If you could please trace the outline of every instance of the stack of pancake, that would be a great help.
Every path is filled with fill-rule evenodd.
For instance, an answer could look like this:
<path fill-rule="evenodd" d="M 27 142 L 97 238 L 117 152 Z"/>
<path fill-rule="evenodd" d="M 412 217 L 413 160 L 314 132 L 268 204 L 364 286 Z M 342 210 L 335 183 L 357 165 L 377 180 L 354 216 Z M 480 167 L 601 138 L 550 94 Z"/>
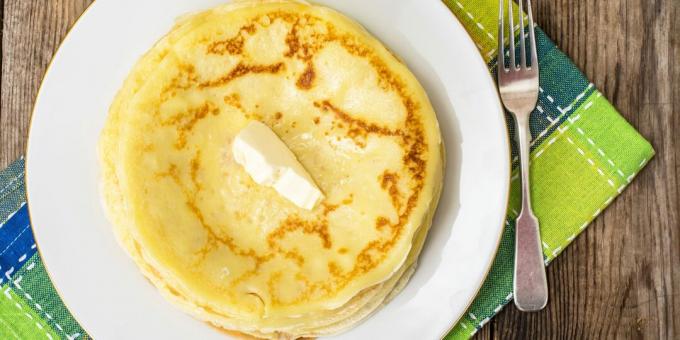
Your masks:
<path fill-rule="evenodd" d="M 100 143 L 104 203 L 118 239 L 146 277 L 170 301 L 197 318 L 221 328 L 264 338 L 294 338 L 335 334 L 358 324 L 403 288 L 413 272 L 435 210 L 442 185 L 443 148 L 435 113 L 422 87 L 406 66 L 355 22 L 328 8 L 290 1 L 240 1 L 181 18 L 173 29 L 137 63 L 113 102 Z M 254 119 L 269 126 L 295 155 L 323 192 L 324 200 L 311 210 L 299 208 L 269 187 L 257 185 L 231 155 L 231 143 L 240 130 Z"/>

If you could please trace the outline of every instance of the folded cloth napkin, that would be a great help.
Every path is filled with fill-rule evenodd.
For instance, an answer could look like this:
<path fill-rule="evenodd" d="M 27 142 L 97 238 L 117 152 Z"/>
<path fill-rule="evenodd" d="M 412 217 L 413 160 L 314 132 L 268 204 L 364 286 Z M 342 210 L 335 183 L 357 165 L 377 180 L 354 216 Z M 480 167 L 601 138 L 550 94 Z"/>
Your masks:
<path fill-rule="evenodd" d="M 619 195 L 655 153 L 651 145 L 627 123 L 563 53 L 538 28 L 537 39 L 541 72 L 539 104 L 530 120 L 534 138 L 531 157 L 533 207 L 540 221 L 546 265 L 555 258 L 607 206 Z M 89 338 L 63 305 L 42 264 L 32 236 L 24 194 L 23 160 L 19 160 L 0 173 L 0 287 L 4 296 L 0 296 L 0 338 L 32 339 L 36 338 L 63 339 Z M 514 223 L 520 204 L 516 151 L 513 150 L 512 190 L 505 230 L 496 259 L 487 278 L 469 309 L 453 328 L 446 339 L 468 339 L 512 300 L 512 274 L 514 243 Z M 498 0 L 443 0 L 463 24 L 477 44 L 491 71 L 495 68 L 497 49 L 496 33 Z M 512 121 L 508 116 L 509 132 L 514 136 Z"/>
<path fill-rule="evenodd" d="M 654 155 L 653 147 L 627 123 L 616 110 L 544 33 L 537 27 L 536 36 L 540 69 L 540 83 L 538 105 L 532 114 L 530 122 L 533 137 L 531 157 L 532 204 L 540 223 L 544 255 L 546 265 L 562 252 L 626 187 Z M 451 339 L 468 339 L 512 300 L 514 237 L 514 222 L 522 205 L 517 164 L 517 149 L 513 144 L 513 165 L 510 202 L 506 220 L 506 226 L 497 255 L 487 278 L 474 301 L 446 338 Z M 443 0 L 464 26 L 477 45 L 491 72 L 495 72 L 498 49 L 497 34 L 499 0 Z M 512 119 L 507 116 L 508 128 L 513 139 L 515 134 Z"/>

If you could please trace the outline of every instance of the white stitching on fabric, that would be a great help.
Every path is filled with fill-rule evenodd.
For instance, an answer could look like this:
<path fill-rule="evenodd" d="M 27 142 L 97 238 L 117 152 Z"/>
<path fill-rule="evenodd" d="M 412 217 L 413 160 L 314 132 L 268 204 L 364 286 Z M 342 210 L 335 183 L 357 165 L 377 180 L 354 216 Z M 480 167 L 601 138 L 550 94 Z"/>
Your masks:
<path fill-rule="evenodd" d="M 464 6 L 459 1 L 455 1 L 456 5 L 462 10 L 463 10 L 468 17 L 472 20 L 473 20 L 476 25 L 491 41 L 495 42 L 496 38 L 489 32 L 486 29 L 478 20 L 476 20 L 472 14 L 464 8 Z"/>
<path fill-rule="evenodd" d="M 26 202 L 23 202 L 20 206 L 20 207 L 10 214 L 8 216 L 4 221 L 0 223 L 0 229 L 4 227 L 5 224 L 21 210 L 26 204 Z"/>
<path fill-rule="evenodd" d="M 13 284 L 19 288 L 22 289 L 22 288 L 19 283 L 22 281 L 23 277 L 24 276 L 19 276 L 17 279 L 13 280 Z"/>
<path fill-rule="evenodd" d="M 8 300 L 13 301 L 10 294 L 9 293 L 10 287 L 8 287 L 5 291 L 5 295 Z M 46 335 L 50 336 L 49 335 L 48 333 L 37 321 L 35 325 L 39 328 L 39 329 L 44 331 Z M 23 311 L 23 309 L 21 305 L 17 302 L 14 305 L 18 310 Z M 31 320 L 33 320 L 33 318 L 30 314 L 25 312 L 24 315 Z"/>
<path fill-rule="evenodd" d="M 537 138 L 533 140 L 530 144 L 532 146 L 537 142 L 544 136 L 545 136 L 552 127 L 560 121 L 562 117 L 566 114 L 572 109 L 573 109 L 573 105 L 569 105 L 566 109 L 562 109 L 558 107 L 559 112 L 560 110 L 560 115 L 540 133 Z M 584 89 L 579 96 L 584 95 L 593 87 L 592 82 Z M 539 90 L 542 94 L 545 91 L 539 86 Z M 579 100 L 575 100 L 575 102 L 577 101 Z"/>
<path fill-rule="evenodd" d="M 554 249 L 552 253 L 553 257 L 557 257 L 557 254 L 558 256 L 560 252 L 563 248 L 560 246 L 558 246 L 558 247 Z"/>
<path fill-rule="evenodd" d="M 14 272 L 14 267 L 10 267 L 10 269 L 5 272 L 5 276 L 8 280 L 12 280 L 11 279 L 10 275 Z"/>
<path fill-rule="evenodd" d="M 18 239 L 23 233 L 30 228 L 30 224 L 29 224 L 16 236 L 2 252 L 0 252 L 0 256 L 4 254 Z"/>
<path fill-rule="evenodd" d="M 6 197 L 14 192 L 18 188 L 16 185 L 12 185 L 12 186 L 13 187 L 9 188 L 13 190 L 8 190 L 0 195 L 0 200 L 4 200 L 5 198 Z M 21 186 L 23 183 L 23 177 L 20 177 L 22 183 L 18 185 Z"/>
<path fill-rule="evenodd" d="M 584 151 L 580 147 L 576 146 L 575 142 L 569 137 L 567 137 L 568 142 L 576 147 L 576 151 L 582 156 L 587 159 L 586 160 L 588 164 L 596 170 L 599 175 L 606 178 L 607 179 L 607 183 L 613 188 L 615 188 L 615 184 L 611 179 L 607 177 L 603 170 L 595 164 L 593 160 L 586 156 Z"/>
<path fill-rule="evenodd" d="M 594 147 L 601 156 L 605 158 L 608 164 L 613 167 L 616 172 L 621 178 L 625 179 L 625 174 L 616 165 L 606 154 L 602 149 L 598 147 L 596 143 L 590 138 L 588 137 L 583 129 L 579 127 L 577 127 L 577 129 L 578 133 L 582 135 L 587 141 L 590 145 Z M 588 102 L 592 104 L 593 101 Z"/>
<path fill-rule="evenodd" d="M 12 283 L 23 293 L 27 299 L 34 303 L 35 307 L 40 311 L 44 313 L 49 320 L 53 320 L 52 316 L 46 311 L 44 311 L 41 305 L 33 300 L 33 298 L 28 292 L 24 291 L 22 287 L 19 284 L 23 277 L 21 276 L 12 282 L 9 274 L 13 273 L 14 268 L 13 267 L 5 273 L 6 277 L 10 280 L 10 284 Z M 68 339 L 74 339 L 78 337 L 81 333 L 76 333 L 71 335 L 67 334 L 63 329 L 61 325 L 54 321 L 55 326 L 65 334 Z M 27 266 L 27 271 L 30 271 L 35 265 L 35 260 Z M 25 258 L 26 254 L 21 256 Z M 8 291 L 10 288 L 8 286 Z"/>
<path fill-rule="evenodd" d="M 0 190 L 0 194 L 4 194 L 6 190 L 10 189 L 15 183 L 16 182 L 23 177 L 23 174 L 18 174 L 10 180 L 6 186 L 1 189 Z"/>
<path fill-rule="evenodd" d="M 596 148 L 598 153 L 602 156 L 605 157 L 608 164 L 615 168 L 617 174 L 623 178 L 630 184 L 632 177 L 625 178 L 625 175 L 605 153 L 602 149 L 598 148 L 595 142 L 590 138 L 586 136 L 585 131 L 581 128 L 577 126 L 577 131 L 586 138 L 589 144 Z M 560 133 L 560 135 L 565 131 L 579 119 L 580 119 L 580 114 L 572 118 L 566 120 L 571 124 L 563 128 L 559 127 L 557 129 Z M 550 140 L 547 146 L 535 153 L 534 159 L 538 158 L 559 136 Z M 593 105 L 593 99 L 584 106 L 584 112 Z M 534 142 L 538 140 L 549 130 L 550 126 L 545 130 L 544 130 Z M 577 151 L 583 156 L 585 156 L 583 150 L 577 147 Z M 602 176 L 604 176 L 604 172 L 598 167 L 597 172 Z M 608 180 L 608 184 L 613 187 L 616 187 L 612 180 Z M 595 166 L 592 160 L 588 158 L 587 160 L 590 165 Z M 639 166 L 641 167 L 647 162 L 644 159 Z M 592 83 L 582 94 L 592 87 Z M 557 122 L 562 115 L 555 121 Z M 564 111 L 563 114 L 567 112 L 569 111 Z M 599 99 L 599 96 L 595 97 Z M 573 144 L 573 141 L 569 141 Z M 514 181 L 514 178 L 510 179 Z"/>

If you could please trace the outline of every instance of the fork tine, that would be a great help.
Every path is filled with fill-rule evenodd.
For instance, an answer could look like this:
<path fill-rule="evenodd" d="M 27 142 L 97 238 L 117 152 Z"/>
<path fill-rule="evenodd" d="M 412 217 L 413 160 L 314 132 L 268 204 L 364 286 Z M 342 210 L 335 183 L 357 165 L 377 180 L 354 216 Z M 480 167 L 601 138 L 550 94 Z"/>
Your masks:
<path fill-rule="evenodd" d="M 512 6 L 513 2 L 512 0 L 508 0 L 508 13 L 509 33 L 509 37 L 510 43 L 509 47 L 510 65 L 510 69 L 516 68 L 515 55 L 515 48 L 514 27 L 513 10 Z"/>
<path fill-rule="evenodd" d="M 524 14 L 523 5 L 524 0 L 519 0 L 519 10 L 520 32 L 519 36 L 520 44 L 520 67 L 527 68 L 526 59 L 525 36 Z"/>
<path fill-rule="evenodd" d="M 497 62 L 498 74 L 501 75 L 501 70 L 505 71 L 505 58 L 504 33 L 504 0 L 499 0 L 500 6 L 499 13 L 498 36 L 499 45 L 498 46 L 498 53 Z"/>
<path fill-rule="evenodd" d="M 531 65 L 532 69 L 538 70 L 538 65 L 537 50 L 535 37 L 534 30 L 534 23 L 532 13 L 531 0 L 527 0 L 527 6 L 529 26 L 530 50 L 531 48 Z"/>

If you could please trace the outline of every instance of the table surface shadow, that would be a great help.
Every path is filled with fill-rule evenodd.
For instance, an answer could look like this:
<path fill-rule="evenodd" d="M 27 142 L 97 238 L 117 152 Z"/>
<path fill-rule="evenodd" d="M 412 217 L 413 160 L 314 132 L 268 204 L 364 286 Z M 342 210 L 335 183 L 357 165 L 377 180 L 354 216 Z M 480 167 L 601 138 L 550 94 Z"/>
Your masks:
<path fill-rule="evenodd" d="M 574 61 L 620 111 L 655 147 L 657 156 L 626 191 L 549 267 L 550 303 L 544 311 L 530 314 L 519 312 L 512 304 L 507 307 L 476 335 L 476 339 L 563 339 L 582 338 L 671 339 L 680 337 L 680 196 L 680 119 L 677 112 L 680 108 L 680 42 L 680 0 L 553 0 L 534 2 L 535 15 L 539 24 Z M 0 0 L 2 4 L 2 20 L 0 128 L 0 167 L 3 168 L 24 153 L 30 116 L 36 94 L 45 70 L 64 36 L 91 1 L 87 0 Z"/>

